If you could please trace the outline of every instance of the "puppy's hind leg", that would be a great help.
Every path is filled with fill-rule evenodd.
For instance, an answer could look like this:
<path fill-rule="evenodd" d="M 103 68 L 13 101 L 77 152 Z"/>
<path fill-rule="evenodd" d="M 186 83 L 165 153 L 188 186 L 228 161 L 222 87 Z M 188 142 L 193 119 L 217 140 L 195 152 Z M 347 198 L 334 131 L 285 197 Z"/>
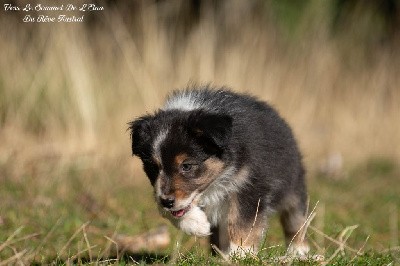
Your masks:
<path fill-rule="evenodd" d="M 309 245 L 305 239 L 306 223 L 306 206 L 305 201 L 298 196 L 294 195 L 290 195 L 285 201 L 285 204 L 280 212 L 280 221 L 282 225 L 285 237 L 285 241 L 288 248 L 288 253 L 291 255 L 298 255 L 302 256 L 307 254 L 309 251 Z"/>

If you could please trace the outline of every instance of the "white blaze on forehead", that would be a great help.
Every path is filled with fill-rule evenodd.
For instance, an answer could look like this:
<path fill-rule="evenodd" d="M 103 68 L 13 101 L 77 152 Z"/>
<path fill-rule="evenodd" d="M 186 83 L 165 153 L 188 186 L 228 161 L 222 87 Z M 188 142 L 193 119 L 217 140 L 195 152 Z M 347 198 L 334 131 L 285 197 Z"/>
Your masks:
<path fill-rule="evenodd" d="M 173 96 L 172 98 L 168 99 L 166 103 L 163 108 L 163 110 L 176 109 L 187 111 L 198 109 L 201 107 L 200 99 L 194 93 L 190 92 L 185 92 L 185 93 Z"/>
<path fill-rule="evenodd" d="M 160 148 L 162 144 L 165 140 L 169 131 L 168 129 L 163 129 L 165 130 L 161 130 L 155 139 L 152 146 L 154 152 L 154 156 L 161 162 L 161 155 Z"/>

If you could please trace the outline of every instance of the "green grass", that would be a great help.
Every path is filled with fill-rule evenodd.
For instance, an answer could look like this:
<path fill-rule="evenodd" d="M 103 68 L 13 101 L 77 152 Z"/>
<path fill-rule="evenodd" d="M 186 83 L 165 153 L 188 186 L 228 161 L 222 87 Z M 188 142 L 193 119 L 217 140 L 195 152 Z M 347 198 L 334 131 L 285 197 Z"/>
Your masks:
<path fill-rule="evenodd" d="M 24 170 L 22 176 L 15 176 L 13 172 L 15 166 L 10 162 L 1 164 L 2 185 L 0 189 L 0 243 L 7 243 L 0 250 L 0 260 L 10 259 L 19 252 L 24 251 L 21 260 L 27 262 L 64 264 L 73 261 L 86 264 L 90 261 L 88 247 L 91 247 L 92 262 L 106 261 L 123 265 L 135 262 L 148 263 L 175 263 L 179 265 L 217 265 L 225 263 L 222 258 L 209 256 L 206 240 L 186 236 L 182 238 L 177 230 L 170 227 L 172 239 L 170 247 L 165 250 L 155 250 L 148 254 L 128 254 L 115 260 L 117 254 L 113 244 L 105 236 L 110 237 L 115 233 L 127 235 L 135 235 L 167 222 L 159 216 L 152 198 L 152 190 L 139 168 L 135 166 L 136 174 L 124 172 L 122 164 L 130 162 L 129 156 L 126 160 L 114 158 L 117 164 L 103 164 L 103 168 L 97 168 L 80 158 L 61 165 L 60 162 L 39 161 Z M 397 208 L 400 204 L 399 167 L 389 159 L 375 158 L 352 168 L 339 180 L 333 180 L 326 176 L 314 175 L 309 176 L 310 210 L 319 201 L 316 209 L 317 215 L 312 224 L 313 228 L 318 228 L 328 236 L 337 239 L 346 226 L 359 225 L 349 237 L 347 243 L 350 248 L 366 252 L 359 256 L 347 248 L 333 256 L 332 265 L 386 265 L 399 259 L 399 250 L 388 251 L 392 243 L 398 243 L 399 236 L 390 221 L 399 213 Z M 234 263 L 246 265 L 259 265 L 267 263 L 276 263 L 277 257 L 284 255 L 282 236 L 277 219 L 273 218 L 267 234 L 265 247 L 258 255 L 232 259 Z M 310 228 L 307 235 L 315 245 L 312 253 L 324 255 L 327 260 L 337 251 L 339 246 Z M 294 265 L 320 264 L 310 259 L 305 261 L 294 261 Z M 174 245 L 180 240 L 179 250 Z"/>

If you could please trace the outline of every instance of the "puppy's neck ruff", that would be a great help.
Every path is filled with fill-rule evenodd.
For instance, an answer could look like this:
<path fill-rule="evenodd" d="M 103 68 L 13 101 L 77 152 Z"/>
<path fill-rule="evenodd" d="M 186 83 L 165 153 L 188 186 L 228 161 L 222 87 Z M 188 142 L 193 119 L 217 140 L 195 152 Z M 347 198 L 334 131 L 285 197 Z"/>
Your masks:
<path fill-rule="evenodd" d="M 228 207 L 226 203 L 228 197 L 239 190 L 243 186 L 247 184 L 248 178 L 248 174 L 249 172 L 247 168 L 243 168 L 238 171 L 234 166 L 228 166 L 217 179 L 213 181 L 207 189 L 200 195 L 199 206 L 205 209 L 205 211 L 210 222 L 214 226 L 218 224 L 222 217 Z"/>

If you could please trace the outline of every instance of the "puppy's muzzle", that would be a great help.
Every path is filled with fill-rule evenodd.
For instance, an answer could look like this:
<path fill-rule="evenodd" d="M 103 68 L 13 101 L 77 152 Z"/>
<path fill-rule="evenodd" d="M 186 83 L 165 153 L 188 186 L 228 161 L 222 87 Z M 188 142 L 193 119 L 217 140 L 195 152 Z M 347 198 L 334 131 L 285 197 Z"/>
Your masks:
<path fill-rule="evenodd" d="M 174 206 L 175 201 L 174 197 L 170 196 L 168 197 L 160 197 L 160 201 L 161 205 L 165 208 L 170 209 Z"/>

